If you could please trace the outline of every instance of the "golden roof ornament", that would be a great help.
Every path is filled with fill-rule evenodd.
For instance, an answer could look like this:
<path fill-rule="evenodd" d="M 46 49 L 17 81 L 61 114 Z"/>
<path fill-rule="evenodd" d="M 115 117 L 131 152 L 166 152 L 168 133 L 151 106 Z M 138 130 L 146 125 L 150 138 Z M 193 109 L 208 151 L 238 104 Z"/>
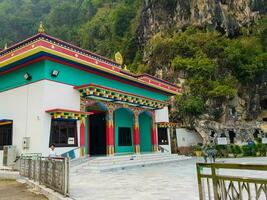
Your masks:
<path fill-rule="evenodd" d="M 115 55 L 115 61 L 120 65 L 122 65 L 123 61 L 123 58 L 120 52 L 117 52 Z"/>
<path fill-rule="evenodd" d="M 42 20 L 39 25 L 38 32 L 39 33 L 45 33 L 45 30 Z"/>
<path fill-rule="evenodd" d="M 7 48 L 7 43 L 5 43 L 4 49 L 5 51 L 8 47 Z"/>
<path fill-rule="evenodd" d="M 128 67 L 126 66 L 128 65 L 124 65 L 124 70 L 129 71 Z"/>

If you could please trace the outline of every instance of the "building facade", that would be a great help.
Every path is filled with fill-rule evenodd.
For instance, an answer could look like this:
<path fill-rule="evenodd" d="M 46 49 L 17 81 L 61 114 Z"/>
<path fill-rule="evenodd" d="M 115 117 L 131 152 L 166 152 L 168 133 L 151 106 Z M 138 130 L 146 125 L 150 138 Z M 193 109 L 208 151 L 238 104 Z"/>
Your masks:
<path fill-rule="evenodd" d="M 168 105 L 169 97 L 180 93 L 180 88 L 173 84 L 146 74 L 138 75 L 133 74 L 126 70 L 122 69 L 118 63 L 50 36 L 43 33 L 39 33 L 0 52 L 0 152 L 4 145 L 15 145 L 19 154 L 24 153 L 40 153 L 47 155 L 49 147 L 52 143 L 56 145 L 58 153 L 74 157 L 88 155 L 115 155 L 158 151 L 159 140 L 157 132 L 157 122 L 168 122 Z M 170 148 L 168 140 L 163 148 Z M 165 138 L 170 138 L 161 134 Z"/>

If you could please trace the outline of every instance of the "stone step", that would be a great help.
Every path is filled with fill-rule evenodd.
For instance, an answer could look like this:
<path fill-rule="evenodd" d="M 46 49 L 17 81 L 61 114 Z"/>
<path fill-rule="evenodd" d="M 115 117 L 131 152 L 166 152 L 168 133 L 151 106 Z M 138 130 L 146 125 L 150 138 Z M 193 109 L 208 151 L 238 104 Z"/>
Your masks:
<path fill-rule="evenodd" d="M 181 157 L 175 156 L 166 156 L 168 155 L 160 157 L 156 157 L 150 158 L 152 157 L 142 158 L 134 158 L 132 161 L 131 159 L 125 160 L 115 160 L 117 159 L 112 160 L 108 160 L 104 161 L 105 160 L 99 161 L 90 161 L 86 163 L 90 166 L 95 165 L 106 165 L 122 163 L 131 163 L 139 161 L 152 161 L 150 160 L 155 161 L 160 160 L 173 159 L 177 159 Z"/>
<path fill-rule="evenodd" d="M 91 162 L 101 162 L 117 160 L 122 160 L 139 159 L 143 159 L 154 158 L 170 156 L 178 156 L 175 154 L 169 154 L 157 153 L 159 154 L 143 155 L 134 155 L 128 156 L 130 155 L 126 156 L 117 156 L 101 157 L 92 157 Z"/>
<path fill-rule="evenodd" d="M 190 157 L 174 154 L 167 154 L 157 153 L 159 154 L 141 155 L 136 155 L 133 160 L 131 160 L 132 156 L 115 156 L 111 158 L 112 157 L 100 157 L 92 159 L 87 159 L 87 161 L 80 165 L 75 167 L 71 168 L 72 173 L 88 173 L 101 172 L 119 170 L 127 169 L 137 167 L 141 167 L 158 164 L 162 164 L 171 162 L 175 162 L 183 160 L 190 159 Z"/>
<path fill-rule="evenodd" d="M 174 159 L 168 159 L 155 161 L 149 161 L 130 163 L 118 164 L 114 165 L 104 166 L 90 166 L 83 168 L 79 170 L 79 173 L 86 173 L 103 172 L 112 171 L 128 169 L 139 167 L 144 167 L 152 165 L 156 165 L 168 163 L 173 162 L 178 162 L 184 160 L 191 159 L 188 157 L 182 157 L 184 158 Z"/>

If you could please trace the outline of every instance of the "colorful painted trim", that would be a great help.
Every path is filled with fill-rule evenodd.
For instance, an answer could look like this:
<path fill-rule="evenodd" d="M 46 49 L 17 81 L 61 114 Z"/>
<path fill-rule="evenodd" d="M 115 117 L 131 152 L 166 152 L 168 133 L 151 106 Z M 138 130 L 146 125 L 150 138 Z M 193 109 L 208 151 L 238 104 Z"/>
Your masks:
<path fill-rule="evenodd" d="M 116 90 L 111 88 L 101 86 L 93 84 L 87 84 L 89 85 L 75 86 L 74 89 L 78 90 L 83 98 L 86 97 L 95 97 L 108 101 L 115 101 L 113 102 L 123 103 L 135 106 L 144 107 L 152 109 L 160 109 L 168 105 L 167 104 L 167 103 L 163 101 L 160 101 L 140 96 L 130 93 L 124 92 L 120 90 Z"/>
<path fill-rule="evenodd" d="M 11 120 L 0 120 L 0 126 L 11 124 L 14 122 Z"/>
<path fill-rule="evenodd" d="M 175 91 L 178 93 L 181 93 L 182 92 L 181 88 L 176 86 L 176 85 L 171 83 L 155 77 L 147 74 L 142 74 L 144 75 L 140 75 L 139 74 L 138 79 L 146 82 L 152 85 L 156 85 L 163 88 L 170 90 Z"/>
<path fill-rule="evenodd" d="M 64 109 L 62 109 L 56 108 L 58 109 L 53 109 L 45 111 L 48 113 L 50 113 L 50 114 L 53 120 L 54 119 L 69 119 L 80 120 L 84 119 L 87 115 L 93 114 L 89 112 L 76 111 Z"/>
<path fill-rule="evenodd" d="M 160 122 L 156 124 L 159 126 L 157 127 L 162 128 L 177 127 L 178 127 L 179 124 L 178 123 L 168 122 Z"/>
<path fill-rule="evenodd" d="M 123 72 L 119 65 L 115 63 L 115 62 L 103 57 L 75 46 L 62 41 L 52 37 L 45 34 L 38 34 L 1 52 L 0 53 L 0 69 L 12 64 L 23 59 L 41 52 L 45 52 L 66 59 L 100 70 L 104 72 L 112 74 L 128 80 L 146 85 L 171 94 L 179 94 L 181 91 L 180 87 L 174 85 L 162 80 L 154 78 L 153 80 L 142 78 L 142 76 L 138 78 L 132 74 Z"/>

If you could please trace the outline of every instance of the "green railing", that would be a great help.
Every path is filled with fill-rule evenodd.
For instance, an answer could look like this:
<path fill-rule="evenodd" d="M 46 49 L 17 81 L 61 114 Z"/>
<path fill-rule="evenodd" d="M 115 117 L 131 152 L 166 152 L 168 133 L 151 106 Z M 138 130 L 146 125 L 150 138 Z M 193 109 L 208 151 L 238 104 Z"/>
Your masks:
<path fill-rule="evenodd" d="M 267 200 L 267 165 L 253 164 L 245 164 L 223 163 L 197 163 L 197 175 L 199 191 L 199 199 L 202 200 L 260 200 Z M 237 176 L 241 174 L 246 174 L 246 176 Z"/>

